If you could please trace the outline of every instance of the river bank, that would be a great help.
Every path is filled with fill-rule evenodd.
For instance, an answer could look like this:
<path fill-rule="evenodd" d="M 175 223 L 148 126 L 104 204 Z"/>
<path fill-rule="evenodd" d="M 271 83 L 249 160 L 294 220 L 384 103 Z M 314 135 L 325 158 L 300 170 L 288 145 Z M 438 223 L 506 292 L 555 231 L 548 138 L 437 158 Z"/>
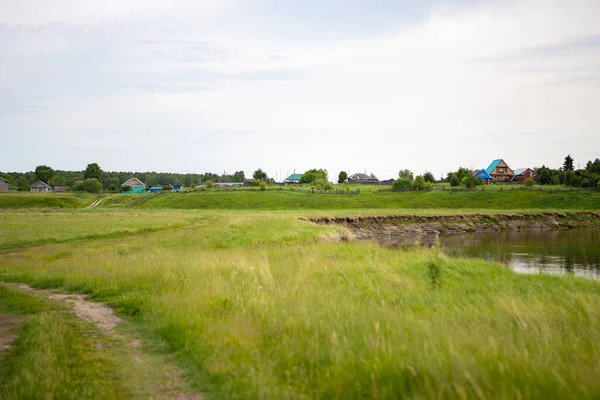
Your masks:
<path fill-rule="evenodd" d="M 570 229 L 588 227 L 600 227 L 600 212 L 551 212 L 507 214 L 470 214 L 448 215 L 398 215 L 376 216 L 303 218 L 300 219 L 322 225 L 339 225 L 349 228 L 358 239 L 377 238 L 383 236 L 411 236 L 479 232 L 514 231 L 551 229 Z"/>

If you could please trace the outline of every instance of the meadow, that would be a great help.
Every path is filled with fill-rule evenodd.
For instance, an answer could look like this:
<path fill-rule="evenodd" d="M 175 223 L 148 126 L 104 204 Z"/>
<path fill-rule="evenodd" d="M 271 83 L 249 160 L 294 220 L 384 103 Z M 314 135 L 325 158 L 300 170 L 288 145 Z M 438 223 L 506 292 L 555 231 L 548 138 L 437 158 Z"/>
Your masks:
<path fill-rule="evenodd" d="M 311 224 L 296 217 L 327 212 L 319 209 L 270 211 L 215 210 L 214 203 L 236 205 L 240 198 L 227 200 L 218 192 L 160 195 L 142 204 L 142 209 L 99 209 L 75 212 L 5 211 L 0 214 L 11 227 L 1 234 L 0 280 L 27 283 L 39 288 L 58 288 L 63 291 L 89 294 L 94 300 L 106 302 L 127 320 L 130 330 L 150 342 L 159 343 L 157 357 L 172 356 L 184 371 L 187 384 L 211 398 L 255 399 L 352 398 L 562 398 L 598 398 L 600 392 L 600 282 L 567 276 L 519 275 L 500 265 L 479 260 L 448 258 L 437 249 L 415 248 L 404 252 L 380 247 L 376 242 L 338 241 L 342 228 Z M 124 351 L 118 364 L 114 358 L 120 344 L 99 349 L 83 339 L 90 334 L 72 331 L 82 353 L 66 352 L 56 337 L 40 350 L 22 343 L 20 338 L 54 336 L 36 320 L 43 311 L 34 311 L 20 331 L 19 342 L 9 353 L 9 367 L 0 371 L 0 393 L 11 399 L 26 392 L 42 399 L 48 392 L 58 396 L 65 386 L 47 385 L 37 392 L 35 382 L 78 376 L 94 388 L 117 383 L 120 398 L 144 398 L 145 393 L 124 376 L 136 360 Z M 24 239 L 14 240 L 6 236 L 28 237 L 23 231 L 35 232 L 46 213 L 59 233 L 55 242 L 23 248 Z M 190 198 L 196 205 L 205 194 L 213 203 L 204 210 L 167 210 L 164 202 Z M 0 313 L 14 313 L 14 297 L 0 291 Z M 125 229 L 140 229 L 114 238 L 104 223 L 107 218 Z M 88 365 L 91 374 L 59 370 L 75 361 L 75 365 Z M 596 198 L 581 196 L 580 203 L 592 209 Z M 157 223 L 162 229 L 149 232 L 140 221 Z M 41 360 L 61 359 L 42 368 L 30 368 Z M 509 204 L 536 204 L 539 208 L 539 200 L 529 198 Z M 365 210 L 354 208 L 355 213 L 387 212 L 391 209 Z M 439 212 L 463 212 L 463 208 L 450 208 Z M 40 231 L 40 241 L 52 234 Z M 314 198 L 333 198 L 339 195 L 321 195 Z M 155 200 L 158 210 L 147 210 Z M 542 204 L 560 208 L 546 199 Z M 145 381 L 133 379 L 142 389 Z M 388 202 L 398 208 L 399 199 Z M 80 223 L 79 233 L 70 231 Z M 19 355 L 29 349 L 27 359 Z M 503 206 L 490 212 L 504 212 Z M 28 379 L 16 378 L 27 372 Z"/>

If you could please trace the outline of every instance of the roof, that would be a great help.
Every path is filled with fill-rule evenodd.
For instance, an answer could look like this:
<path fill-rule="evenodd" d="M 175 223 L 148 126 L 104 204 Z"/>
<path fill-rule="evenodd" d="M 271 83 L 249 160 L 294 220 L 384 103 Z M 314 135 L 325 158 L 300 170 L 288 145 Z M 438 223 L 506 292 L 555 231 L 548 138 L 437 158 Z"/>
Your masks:
<path fill-rule="evenodd" d="M 299 174 L 293 173 L 295 174 L 292 174 L 284 180 L 287 181 L 299 181 L 302 175 L 303 174 Z"/>
<path fill-rule="evenodd" d="M 481 169 L 480 171 L 476 172 L 474 176 L 483 179 L 492 179 L 492 178 L 489 174 L 485 169 Z"/>
<path fill-rule="evenodd" d="M 369 175 L 368 175 L 364 173 L 357 173 L 352 175 L 347 179 L 352 180 L 371 180 L 378 181 L 378 180 Z"/>
<path fill-rule="evenodd" d="M 489 174 L 493 172 L 493 170 L 497 167 L 499 163 L 503 161 L 502 159 L 496 159 L 486 168 L 486 172 Z"/>
<path fill-rule="evenodd" d="M 520 175 L 524 173 L 526 171 L 530 169 L 531 168 L 519 168 L 514 170 L 514 175 L 517 176 L 515 175 Z"/>
<path fill-rule="evenodd" d="M 30 185 L 30 187 L 40 187 L 49 188 L 50 186 L 43 182 L 44 181 L 38 180 Z"/>
<path fill-rule="evenodd" d="M 0 176 L 0 181 L 9 182 L 7 180 L 1 177 Z"/>
<path fill-rule="evenodd" d="M 131 186 L 129 187 L 136 186 L 146 186 L 143 182 L 136 178 L 131 178 L 129 179 L 121 185 L 122 187 L 127 186 Z"/>

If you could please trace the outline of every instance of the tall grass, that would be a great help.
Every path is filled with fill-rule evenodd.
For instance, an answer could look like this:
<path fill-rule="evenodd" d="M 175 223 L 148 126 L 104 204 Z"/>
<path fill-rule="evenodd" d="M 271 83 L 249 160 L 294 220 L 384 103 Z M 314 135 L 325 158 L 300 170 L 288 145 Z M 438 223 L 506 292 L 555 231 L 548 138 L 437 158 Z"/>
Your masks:
<path fill-rule="evenodd" d="M 198 378 L 207 377 L 215 386 L 216 396 L 226 398 L 483 398 L 596 398 L 600 393 L 600 283 L 571 277 L 533 276 L 516 275 L 505 267 L 476 260 L 449 259 L 427 250 L 394 251 L 370 242 L 337 243 L 324 240 L 335 228 L 314 225 L 281 215 L 222 213 L 209 224 L 121 239 L 108 239 L 40 247 L 4 258 L 0 270 L 2 278 L 88 293 L 107 302 L 166 341 Z"/>

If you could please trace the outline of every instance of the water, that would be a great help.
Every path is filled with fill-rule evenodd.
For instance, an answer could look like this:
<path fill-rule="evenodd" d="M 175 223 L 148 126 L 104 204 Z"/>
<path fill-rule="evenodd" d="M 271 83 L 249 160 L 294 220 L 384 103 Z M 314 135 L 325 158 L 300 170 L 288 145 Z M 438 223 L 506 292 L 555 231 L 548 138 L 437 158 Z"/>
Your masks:
<path fill-rule="evenodd" d="M 439 236 L 440 243 L 444 253 L 450 256 L 481 258 L 485 260 L 503 263 L 519 273 L 573 274 L 590 278 L 600 279 L 600 228 L 587 228 L 585 229 L 506 232 L 484 232 Z M 396 242 L 390 237 L 381 240 L 384 245 L 402 246 L 408 244 L 405 238 L 396 238 Z M 418 239 L 424 245 L 432 245 L 435 241 L 435 236 L 426 236 Z"/>

